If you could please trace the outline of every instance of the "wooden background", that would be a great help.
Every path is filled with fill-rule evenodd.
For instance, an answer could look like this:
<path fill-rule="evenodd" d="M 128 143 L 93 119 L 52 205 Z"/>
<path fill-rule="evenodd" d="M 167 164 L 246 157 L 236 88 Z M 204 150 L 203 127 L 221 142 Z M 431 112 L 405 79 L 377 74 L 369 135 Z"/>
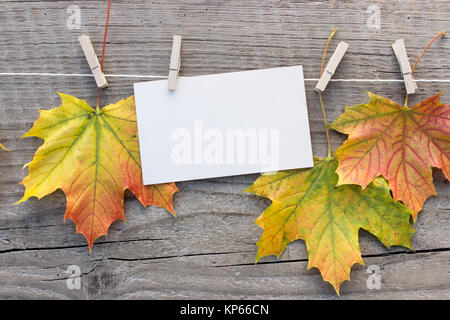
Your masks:
<path fill-rule="evenodd" d="M 140 298 L 273 299 L 338 298 L 331 286 L 323 281 L 317 269 L 307 270 L 307 257 L 304 242 L 298 241 L 290 245 L 280 259 L 269 257 L 254 265 L 257 241 L 262 231 L 253 222 L 268 205 L 268 201 L 240 191 L 256 179 L 257 175 L 241 176 L 180 183 L 174 202 L 177 218 L 157 207 L 143 208 L 129 192 L 126 196 L 125 207 L 128 222 L 114 222 L 107 237 L 99 238 L 90 254 L 85 240 L 76 231 L 71 220 L 64 222 L 65 201 L 63 193 L 59 191 L 40 200 L 31 199 L 21 205 L 13 205 L 22 195 L 24 188 L 18 184 L 27 172 L 20 167 L 31 160 L 36 149 L 43 141 L 31 138 L 19 140 L 38 117 L 38 109 L 60 106 L 58 92 L 74 95 L 95 105 L 97 90 L 77 39 L 80 34 L 87 32 L 99 54 L 101 49 L 107 1 L 25 1 L 1 0 L 0 5 L 0 140 L 11 150 L 0 154 L 0 298 L 76 299 L 97 298 Z M 102 104 L 115 102 L 132 94 L 132 83 L 144 80 L 131 75 L 167 76 L 173 34 L 183 34 L 182 75 L 188 76 L 303 64 L 305 72 L 307 96 L 314 155 L 326 156 L 326 144 L 317 94 L 313 91 L 319 71 L 323 47 L 333 26 L 340 29 L 331 46 L 331 52 L 341 40 L 347 41 L 350 47 L 324 97 L 329 120 L 334 120 L 346 106 L 368 101 L 366 90 L 403 102 L 405 91 L 391 45 L 398 38 L 404 38 L 411 63 L 435 34 L 444 29 L 450 30 L 450 1 L 365 1 L 151 0 L 123 1 L 113 0 L 105 63 L 110 86 L 103 93 Z M 389 250 L 365 231 L 360 231 L 360 243 L 366 266 L 357 265 L 352 269 L 351 280 L 342 284 L 341 299 L 375 298 L 404 299 L 450 298 L 450 256 L 449 185 L 440 171 L 434 170 L 434 180 L 439 196 L 429 199 L 419 217 L 413 239 L 414 253 L 400 247 Z M 435 43 L 418 66 L 414 77 L 419 81 L 420 90 L 410 102 L 417 102 L 450 86 L 450 39 L 443 38 Z M 69 290 L 66 285 L 67 267 L 74 264 L 82 268 L 81 290 Z M 68 30 L 66 9 L 71 5 L 78 5 L 82 11 L 81 29 Z M 368 265 L 378 265 L 381 271 L 381 289 L 369 290 L 366 286 Z M 368 29 L 366 8 L 375 3 L 381 11 L 381 30 Z M 333 149 L 340 145 L 345 137 L 332 132 Z M 442 101 L 450 102 L 450 94 L 445 93 Z"/>

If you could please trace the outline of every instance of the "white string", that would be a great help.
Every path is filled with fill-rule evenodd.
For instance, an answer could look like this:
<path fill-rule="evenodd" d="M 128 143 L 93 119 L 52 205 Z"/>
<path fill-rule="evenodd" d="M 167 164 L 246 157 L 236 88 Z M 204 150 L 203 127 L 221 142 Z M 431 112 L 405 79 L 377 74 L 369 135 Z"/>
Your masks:
<path fill-rule="evenodd" d="M 8 73 L 0 73 L 0 76 L 32 76 L 65 77 L 93 77 L 93 74 L 75 74 L 53 73 Z M 167 76 L 157 75 L 144 75 L 122 74 L 105 74 L 106 77 L 115 78 L 124 78 L 147 79 L 167 79 Z M 403 82 L 403 79 L 331 79 L 332 82 Z M 446 83 L 450 83 L 450 79 L 414 79 L 415 82 L 429 82 Z M 304 80 L 309 82 L 316 81 L 320 80 L 317 78 L 306 78 Z"/>
<path fill-rule="evenodd" d="M 39 76 L 60 77 L 93 77 L 93 74 L 74 74 L 52 73 L 0 73 L 0 76 Z M 167 76 L 144 75 L 136 75 L 114 74 L 105 74 L 106 77 L 128 78 L 138 78 L 159 79 L 167 79 Z"/>

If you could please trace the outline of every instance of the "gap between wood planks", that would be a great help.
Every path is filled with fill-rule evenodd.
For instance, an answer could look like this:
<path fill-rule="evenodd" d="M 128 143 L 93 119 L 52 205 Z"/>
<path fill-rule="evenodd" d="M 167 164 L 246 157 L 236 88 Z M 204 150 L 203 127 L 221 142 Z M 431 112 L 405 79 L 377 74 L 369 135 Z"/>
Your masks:
<path fill-rule="evenodd" d="M 253 251 L 248 251 L 217 252 L 195 253 L 191 253 L 176 255 L 141 258 L 122 258 L 108 257 L 109 260 L 126 261 L 142 261 L 147 260 L 170 259 L 175 258 L 196 256 L 213 255 L 236 254 L 254 252 Z M 412 251 L 404 250 L 383 252 L 383 253 L 361 255 L 364 258 L 378 257 L 405 254 L 412 255 L 432 253 L 445 252 L 450 251 L 450 248 L 442 247 L 444 248 L 436 248 L 420 249 Z M 74 245 L 66 246 L 46 247 L 16 248 L 1 250 L 0 254 L 29 251 L 39 251 L 62 250 L 87 247 L 89 245 Z M 107 244 L 113 244 L 130 242 L 153 241 L 167 240 L 169 239 L 149 238 L 144 238 L 142 239 L 133 239 L 113 241 L 107 241 L 96 243 L 97 246 Z M 264 261 L 257 263 L 260 264 L 287 263 L 294 262 L 309 261 L 305 258 L 303 259 L 284 260 L 268 261 Z M 240 266 L 251 265 L 255 265 L 255 263 L 241 263 L 243 264 L 223 265 L 215 266 L 217 267 Z"/>
<path fill-rule="evenodd" d="M 52 73 L 0 73 L 0 76 L 38 76 L 61 77 L 93 77 L 93 74 L 74 74 Z M 404 79 L 331 79 L 332 82 L 404 82 Z M 131 78 L 154 79 L 167 79 L 167 76 L 151 75 L 138 75 L 116 74 L 105 74 L 106 77 L 117 78 Z M 433 82 L 450 83 L 450 79 L 415 79 L 414 82 Z M 305 78 L 304 80 L 309 82 L 314 81 L 319 81 L 319 78 Z"/>

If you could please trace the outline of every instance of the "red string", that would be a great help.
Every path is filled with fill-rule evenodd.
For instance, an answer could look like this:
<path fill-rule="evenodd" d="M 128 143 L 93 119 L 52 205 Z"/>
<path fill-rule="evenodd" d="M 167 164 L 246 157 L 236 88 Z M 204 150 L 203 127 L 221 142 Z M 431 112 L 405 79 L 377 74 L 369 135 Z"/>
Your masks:
<path fill-rule="evenodd" d="M 105 50 L 106 44 L 107 34 L 109 22 L 110 8 L 111 0 L 108 0 L 107 13 L 105 27 L 104 37 L 102 49 L 101 64 L 101 69 L 103 73 L 103 67 Z M 97 103 L 97 107 L 99 107 L 100 103 L 101 94 L 102 88 L 99 88 L 98 93 Z"/>

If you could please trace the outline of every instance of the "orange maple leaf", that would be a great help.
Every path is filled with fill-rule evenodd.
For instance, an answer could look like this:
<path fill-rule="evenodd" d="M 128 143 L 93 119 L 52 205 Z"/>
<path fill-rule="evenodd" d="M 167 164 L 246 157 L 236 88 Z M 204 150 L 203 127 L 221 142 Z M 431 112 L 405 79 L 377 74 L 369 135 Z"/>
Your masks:
<path fill-rule="evenodd" d="M 102 108 L 94 110 L 85 101 L 61 93 L 62 105 L 48 111 L 40 110 L 40 116 L 31 129 L 24 137 L 34 136 L 43 139 L 44 143 L 37 151 L 32 162 L 28 164 L 30 174 L 21 182 L 26 188 L 23 198 L 17 202 L 22 202 L 33 196 L 40 198 L 53 192 L 59 188 L 65 193 L 67 200 L 65 217 L 74 221 L 78 233 L 82 233 L 88 242 L 90 250 L 98 237 L 106 234 L 111 223 L 119 219 L 125 220 L 123 204 L 125 188 L 131 190 L 144 206 L 151 205 L 162 207 L 174 214 L 172 200 L 173 194 L 178 190 L 174 183 L 144 186 L 142 179 L 134 100 L 133 96 Z"/>
<path fill-rule="evenodd" d="M 450 175 L 450 106 L 440 102 L 440 94 L 433 96 L 410 108 L 402 106 L 388 99 L 369 93 L 370 103 L 346 108 L 345 112 L 328 127 L 345 134 L 349 134 L 348 138 L 336 152 L 339 163 L 337 170 L 339 177 L 338 185 L 349 184 L 358 184 L 364 188 L 378 176 L 382 175 L 387 180 L 396 200 L 400 200 L 414 211 L 413 219 L 417 220 L 417 213 L 421 210 L 426 199 L 432 195 L 436 195 L 432 177 L 431 167 L 441 168 L 448 180 Z"/>

